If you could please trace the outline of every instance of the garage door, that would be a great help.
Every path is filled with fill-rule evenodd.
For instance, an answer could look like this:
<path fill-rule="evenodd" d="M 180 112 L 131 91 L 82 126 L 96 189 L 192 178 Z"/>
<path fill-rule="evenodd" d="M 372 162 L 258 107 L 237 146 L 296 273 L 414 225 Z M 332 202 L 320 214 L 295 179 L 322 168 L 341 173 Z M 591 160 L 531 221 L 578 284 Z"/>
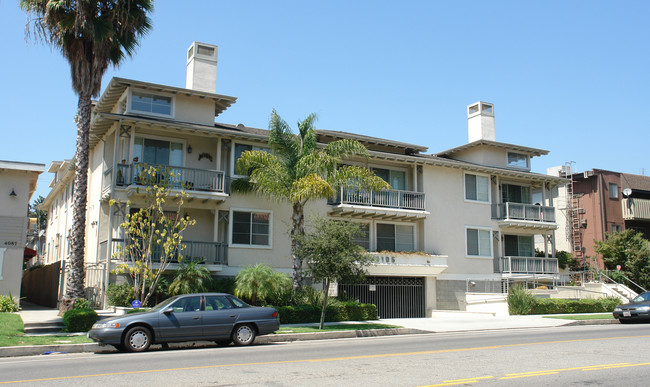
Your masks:
<path fill-rule="evenodd" d="M 424 288 L 424 278 L 418 277 L 366 277 L 365 280 L 355 284 L 339 284 L 338 288 L 339 296 L 358 300 L 363 303 L 370 303 L 376 305 L 379 318 L 410 318 L 425 317 Z"/>

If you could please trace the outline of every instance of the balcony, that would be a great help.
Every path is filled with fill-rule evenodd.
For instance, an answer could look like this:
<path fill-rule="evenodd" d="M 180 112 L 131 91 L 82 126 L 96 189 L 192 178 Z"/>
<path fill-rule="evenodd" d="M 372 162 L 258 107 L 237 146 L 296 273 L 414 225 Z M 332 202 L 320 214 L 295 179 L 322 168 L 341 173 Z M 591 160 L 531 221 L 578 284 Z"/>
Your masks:
<path fill-rule="evenodd" d="M 380 252 L 371 252 L 367 253 L 374 259 L 375 263 L 367 267 L 368 275 L 394 275 L 398 276 L 405 275 L 415 275 L 419 276 L 426 275 L 437 275 L 443 272 L 447 267 L 447 256 L 441 255 L 433 255 L 422 252 L 391 252 L 384 251 Z"/>
<path fill-rule="evenodd" d="M 184 258 L 191 259 L 200 260 L 207 265 L 228 265 L 227 257 L 228 245 L 225 243 L 215 242 L 185 241 L 181 242 L 186 246 L 181 254 Z M 125 239 L 112 239 L 111 254 L 122 251 L 125 244 Z M 153 263 L 159 263 L 162 250 L 162 246 L 156 246 L 153 251 L 152 258 Z M 172 259 L 172 263 L 179 263 L 179 257 L 177 256 Z M 117 259 L 126 260 L 123 256 Z"/>
<path fill-rule="evenodd" d="M 328 204 L 335 207 L 331 212 L 333 215 L 346 216 L 353 216 L 357 215 L 367 217 L 405 219 L 409 219 L 423 218 L 429 213 L 425 211 L 425 194 L 421 192 L 394 190 L 385 190 L 377 191 L 346 187 L 341 187 L 335 198 L 329 200 Z"/>
<path fill-rule="evenodd" d="M 555 213 L 555 208 L 553 207 L 529 204 L 506 202 L 507 203 L 493 204 L 492 213 L 492 217 L 499 220 L 502 225 L 506 226 L 553 229 L 557 228 Z"/>
<path fill-rule="evenodd" d="M 559 272 L 558 262 L 557 258 L 531 257 L 506 256 L 499 259 L 495 260 L 495 272 L 509 276 L 532 275 L 557 275 Z"/>
<path fill-rule="evenodd" d="M 622 201 L 622 214 L 624 220 L 631 220 L 650 221 L 650 199 L 630 198 L 624 198 Z"/>
<path fill-rule="evenodd" d="M 161 171 L 169 171 L 168 175 L 173 174 L 173 177 L 167 182 L 176 188 L 183 188 L 192 196 L 196 196 L 201 193 L 207 198 L 211 195 L 222 194 L 218 196 L 227 196 L 225 180 L 225 175 L 223 171 L 210 170 L 162 165 L 156 165 L 141 163 L 136 163 L 132 164 L 118 164 L 115 169 L 111 168 L 107 169 L 104 174 L 103 194 L 107 196 L 110 192 L 111 184 L 113 181 L 113 172 L 115 171 L 114 183 L 116 187 L 125 187 L 141 185 L 140 176 L 144 169 L 150 166 L 158 168 Z M 160 173 L 159 179 L 162 181 L 164 173 Z"/>

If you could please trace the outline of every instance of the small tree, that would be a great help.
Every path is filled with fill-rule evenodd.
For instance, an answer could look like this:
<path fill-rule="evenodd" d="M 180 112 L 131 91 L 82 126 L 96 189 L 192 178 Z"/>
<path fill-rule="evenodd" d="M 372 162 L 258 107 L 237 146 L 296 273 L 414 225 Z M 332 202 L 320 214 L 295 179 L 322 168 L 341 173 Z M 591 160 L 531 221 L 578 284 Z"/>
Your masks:
<path fill-rule="evenodd" d="M 287 274 L 281 273 L 274 270 L 267 264 L 263 263 L 259 263 L 254 266 L 249 266 L 240 271 L 235 278 L 235 287 L 234 292 L 236 296 L 249 300 L 252 305 L 260 303 L 285 291 L 290 288 L 292 284 L 291 279 Z"/>
<path fill-rule="evenodd" d="M 169 292 L 171 295 L 195 293 L 207 291 L 211 278 L 210 271 L 198 261 L 190 260 L 187 262 L 183 262 L 181 265 L 169 287 Z"/>
<path fill-rule="evenodd" d="M 355 244 L 354 239 L 364 235 L 362 225 L 346 221 L 342 221 L 323 218 L 318 218 L 315 223 L 315 232 L 304 236 L 299 235 L 293 236 L 299 240 L 297 255 L 308 262 L 308 274 L 316 281 L 323 281 L 324 293 L 319 327 L 323 330 L 326 309 L 328 300 L 328 292 L 330 284 L 334 281 L 338 282 L 358 280 L 365 276 L 365 267 L 372 263 L 372 257 L 366 254 L 363 248 Z"/>
<path fill-rule="evenodd" d="M 160 277 L 172 262 L 183 258 L 181 254 L 185 247 L 182 243 L 183 238 L 182 232 L 188 227 L 193 225 L 197 222 L 188 216 L 182 217 L 181 212 L 187 194 L 181 189 L 174 194 L 173 190 L 178 187 L 177 181 L 178 177 L 170 170 L 162 171 L 155 167 L 145 165 L 139 176 L 139 184 L 144 185 L 144 206 L 134 213 L 126 215 L 127 220 L 119 226 L 126 232 L 125 245 L 113 255 L 124 257 L 128 263 L 119 265 L 115 272 L 119 274 L 128 273 L 133 281 L 135 299 L 142 301 L 142 305 L 146 305 L 149 299 L 155 290 Z M 168 211 L 170 196 L 175 203 L 174 211 Z M 158 265 L 157 269 L 154 264 Z"/>
<path fill-rule="evenodd" d="M 621 265 L 621 271 L 630 279 L 645 288 L 650 287 L 650 242 L 644 239 L 641 233 L 629 229 L 621 232 L 609 233 L 604 241 L 596 241 L 595 251 L 602 255 L 605 265 L 609 269 L 615 269 L 617 265 Z"/>

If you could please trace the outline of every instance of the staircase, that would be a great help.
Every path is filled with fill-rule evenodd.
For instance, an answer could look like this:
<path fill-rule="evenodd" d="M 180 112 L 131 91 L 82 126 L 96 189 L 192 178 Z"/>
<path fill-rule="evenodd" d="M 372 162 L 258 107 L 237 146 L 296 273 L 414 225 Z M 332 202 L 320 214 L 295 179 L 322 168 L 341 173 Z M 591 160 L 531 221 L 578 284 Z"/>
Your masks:
<path fill-rule="evenodd" d="M 51 334 L 62 333 L 63 327 L 63 321 L 61 317 L 60 319 L 56 320 L 52 320 L 41 322 L 28 322 L 24 323 L 24 330 L 26 335 L 32 335 Z"/>

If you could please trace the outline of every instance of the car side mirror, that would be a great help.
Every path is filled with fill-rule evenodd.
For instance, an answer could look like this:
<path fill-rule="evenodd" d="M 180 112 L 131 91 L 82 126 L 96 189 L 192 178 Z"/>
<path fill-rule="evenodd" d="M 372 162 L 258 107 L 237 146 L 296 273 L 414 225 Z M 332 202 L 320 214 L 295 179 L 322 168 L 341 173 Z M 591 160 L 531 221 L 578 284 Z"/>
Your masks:
<path fill-rule="evenodd" d="M 173 307 L 166 307 L 166 308 L 162 310 L 162 313 L 166 314 L 170 314 L 173 313 Z"/>

